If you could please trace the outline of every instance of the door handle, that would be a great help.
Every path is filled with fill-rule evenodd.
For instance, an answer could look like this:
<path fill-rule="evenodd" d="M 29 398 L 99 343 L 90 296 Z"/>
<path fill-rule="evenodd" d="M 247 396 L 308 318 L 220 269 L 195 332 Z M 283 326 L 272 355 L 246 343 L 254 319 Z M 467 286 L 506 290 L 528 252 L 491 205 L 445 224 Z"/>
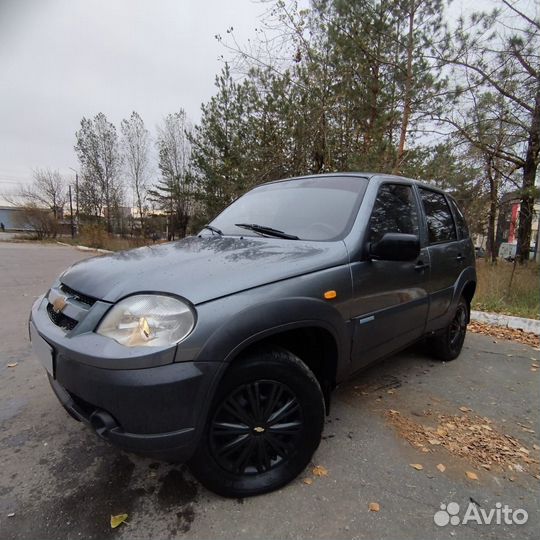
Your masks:
<path fill-rule="evenodd" d="M 430 267 L 430 264 L 428 263 L 423 263 L 423 261 L 418 261 L 415 266 L 414 269 L 417 271 L 422 271 Z"/>
<path fill-rule="evenodd" d="M 464 256 L 461 254 L 460 254 L 456 256 L 456 260 L 459 262 L 463 261 L 464 259 L 465 261 L 465 256 Z"/>

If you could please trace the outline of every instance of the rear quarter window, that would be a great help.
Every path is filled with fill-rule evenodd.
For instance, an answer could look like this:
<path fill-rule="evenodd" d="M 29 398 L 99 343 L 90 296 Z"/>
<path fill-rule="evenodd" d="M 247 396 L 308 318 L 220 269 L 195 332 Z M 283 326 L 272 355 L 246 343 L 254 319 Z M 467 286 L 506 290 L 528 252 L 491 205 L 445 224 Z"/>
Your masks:
<path fill-rule="evenodd" d="M 453 241 L 457 240 L 456 230 L 452 213 L 445 196 L 441 193 L 436 192 L 423 188 L 419 189 L 427 222 L 429 242 L 431 244 Z"/>
<path fill-rule="evenodd" d="M 456 221 L 456 226 L 461 239 L 465 239 L 470 237 L 468 226 L 463 213 L 458 205 L 456 201 L 451 198 L 449 198 L 452 208 L 454 212 L 454 216 Z"/>

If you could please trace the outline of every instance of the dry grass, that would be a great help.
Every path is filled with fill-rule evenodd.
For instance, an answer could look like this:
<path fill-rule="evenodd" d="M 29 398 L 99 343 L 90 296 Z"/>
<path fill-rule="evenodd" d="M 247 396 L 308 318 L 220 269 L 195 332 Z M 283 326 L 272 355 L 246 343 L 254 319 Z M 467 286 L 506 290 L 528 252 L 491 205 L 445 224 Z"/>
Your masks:
<path fill-rule="evenodd" d="M 103 227 L 95 225 L 86 225 L 81 228 L 80 234 L 74 239 L 62 239 L 64 242 L 76 245 L 83 245 L 88 247 L 104 249 L 112 251 L 117 251 L 139 247 L 152 244 L 152 240 L 148 238 L 138 237 L 129 237 L 109 236 Z"/>
<path fill-rule="evenodd" d="M 533 262 L 522 265 L 516 265 L 511 287 L 509 287 L 512 272 L 513 264 L 502 260 L 493 265 L 483 260 L 477 260 L 477 266 L 478 282 L 475 296 L 473 302 L 473 309 L 488 311 L 529 318 L 538 319 L 540 310 L 540 265 Z"/>

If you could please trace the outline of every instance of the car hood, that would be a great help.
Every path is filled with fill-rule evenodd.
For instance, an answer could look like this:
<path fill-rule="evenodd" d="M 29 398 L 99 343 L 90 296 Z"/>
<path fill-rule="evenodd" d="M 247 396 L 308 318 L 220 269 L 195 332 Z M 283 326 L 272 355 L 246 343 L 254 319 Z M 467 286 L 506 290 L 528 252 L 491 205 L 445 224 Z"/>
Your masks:
<path fill-rule="evenodd" d="M 112 303 L 123 297 L 138 292 L 163 292 L 181 296 L 196 304 L 273 282 L 346 263 L 348 259 L 347 251 L 343 242 L 310 242 L 259 237 L 188 237 L 176 242 L 145 247 L 80 261 L 64 272 L 60 279 L 67 286 L 83 294 Z"/>

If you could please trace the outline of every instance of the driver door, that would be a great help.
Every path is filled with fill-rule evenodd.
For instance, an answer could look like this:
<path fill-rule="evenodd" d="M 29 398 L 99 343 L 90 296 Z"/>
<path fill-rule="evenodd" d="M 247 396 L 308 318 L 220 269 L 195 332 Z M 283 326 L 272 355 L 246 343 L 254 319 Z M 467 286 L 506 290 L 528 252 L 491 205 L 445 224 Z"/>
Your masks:
<path fill-rule="evenodd" d="M 422 247 L 417 259 L 412 261 L 370 260 L 367 256 L 361 261 L 351 264 L 353 283 L 353 308 L 354 338 L 352 352 L 352 367 L 354 372 L 375 360 L 398 350 L 422 336 L 425 329 L 428 307 L 429 254 L 426 248 Z M 377 242 L 386 233 L 400 233 L 420 235 L 420 214 L 416 195 L 412 184 L 388 182 L 381 184 L 373 208 L 366 237 L 368 242 Z"/>

